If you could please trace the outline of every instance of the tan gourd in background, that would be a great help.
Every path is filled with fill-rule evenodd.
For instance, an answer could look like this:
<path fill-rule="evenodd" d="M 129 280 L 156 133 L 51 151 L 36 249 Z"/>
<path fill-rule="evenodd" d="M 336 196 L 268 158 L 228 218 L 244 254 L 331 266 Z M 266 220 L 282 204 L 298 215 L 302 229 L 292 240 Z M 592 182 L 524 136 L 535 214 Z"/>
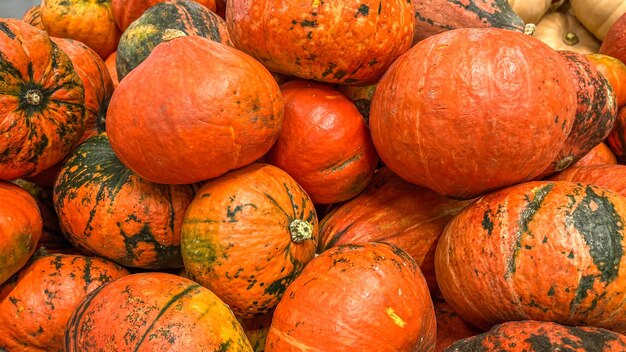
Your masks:
<path fill-rule="evenodd" d="M 576 17 L 560 12 L 553 12 L 546 15 L 537 23 L 534 36 L 556 50 L 568 50 L 582 54 L 597 53 L 601 43 L 580 23 Z"/>
<path fill-rule="evenodd" d="M 609 28 L 622 14 L 626 13 L 626 1 L 620 0 L 570 0 L 571 6 L 576 16 L 584 26 L 598 38 L 598 39 L 603 40 Z"/>

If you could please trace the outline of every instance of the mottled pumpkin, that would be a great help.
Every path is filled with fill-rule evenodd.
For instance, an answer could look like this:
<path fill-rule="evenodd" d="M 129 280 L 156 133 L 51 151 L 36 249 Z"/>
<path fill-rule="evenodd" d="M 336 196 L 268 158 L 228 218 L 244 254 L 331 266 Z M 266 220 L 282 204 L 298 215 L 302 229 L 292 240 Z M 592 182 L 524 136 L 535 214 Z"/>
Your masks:
<path fill-rule="evenodd" d="M 182 267 L 182 259 L 180 253 L 180 233 L 184 214 L 194 195 L 193 187 L 189 185 L 172 186 L 151 183 L 141 178 L 125 167 L 116 156 L 110 146 L 105 133 L 83 142 L 66 162 L 57 179 L 54 189 L 54 202 L 63 232 L 71 241 L 101 256 L 126 266 L 150 268 Z"/>
<path fill-rule="evenodd" d="M 117 24 L 123 33 L 131 24 L 131 23 L 137 19 L 149 9 L 166 0 L 111 0 L 113 16 Z M 195 0 L 195 1 L 209 10 L 214 11 L 216 10 L 216 0 Z"/>
<path fill-rule="evenodd" d="M 599 54 L 587 54 L 586 57 L 604 76 L 609 82 L 612 87 L 617 99 L 617 103 L 620 108 L 626 105 L 626 64 L 615 58 L 610 56 Z"/>
<path fill-rule="evenodd" d="M 449 352 L 489 351 L 510 352 L 536 352 L 559 351 L 584 352 L 590 351 L 599 352 L 614 352 L 626 350 L 626 336 L 600 328 L 580 326 L 576 327 L 559 325 L 551 322 L 527 321 L 517 321 L 501 324 L 482 334 L 458 341 L 444 351 Z"/>
<path fill-rule="evenodd" d="M 35 251 L 36 247 L 42 236 L 43 224 L 40 212 L 37 204 L 34 198 L 24 189 L 17 185 L 8 182 L 0 181 L 0 234 L 2 234 L 0 241 L 0 284 L 4 282 L 12 275 L 25 265 L 28 260 Z"/>
<path fill-rule="evenodd" d="M 11 180 L 35 174 L 50 167 L 58 162 L 69 153 L 84 131 L 85 125 L 84 89 L 80 77 L 76 72 L 69 57 L 52 42 L 46 33 L 22 21 L 13 19 L 0 19 L 0 180 Z"/>
<path fill-rule="evenodd" d="M 44 0 L 41 6 L 41 21 L 47 32 L 54 37 L 75 39 L 85 44 L 95 51 L 103 60 L 116 50 L 121 33 L 114 20 L 111 10 L 111 0 Z"/>
<path fill-rule="evenodd" d="M 320 238 L 318 249 L 320 253 L 334 246 L 353 243 L 363 243 L 377 241 L 391 243 L 405 250 L 418 264 L 431 291 L 437 292 L 437 285 L 434 269 L 434 255 L 437 242 L 448 221 L 469 202 L 453 200 L 439 195 L 431 190 L 408 183 L 386 168 L 377 170 L 371 185 L 359 196 L 335 208 L 320 221 Z"/>
<path fill-rule="evenodd" d="M 362 86 L 351 86 L 341 85 L 337 87 L 337 90 L 343 94 L 354 103 L 357 108 L 365 120 L 367 125 L 369 122 L 369 118 L 371 102 L 372 98 L 375 91 L 376 85 Z"/>
<path fill-rule="evenodd" d="M 622 107 L 619 111 L 612 130 L 607 139 L 608 144 L 610 148 L 617 158 L 618 162 L 622 163 L 626 163 L 626 108 Z"/>
<path fill-rule="evenodd" d="M 116 56 L 116 66 L 119 80 L 123 79 L 127 74 L 145 60 L 157 45 L 167 40 L 172 31 L 181 31 L 188 35 L 198 35 L 223 44 L 232 45 L 225 21 L 220 17 L 195 1 L 185 0 L 172 0 L 164 2 L 160 2 L 148 9 L 126 29 L 120 39 Z M 139 1 L 133 0 L 131 4 Z"/>
<path fill-rule="evenodd" d="M 448 224 L 438 244 L 435 256 L 435 267 L 438 283 L 444 298 L 463 319 L 483 329 L 508 321 L 527 319 L 556 322 L 568 325 L 592 325 L 620 332 L 626 331 L 626 315 L 622 313 L 626 296 L 623 288 L 626 283 L 626 266 L 624 228 L 626 221 L 626 197 L 606 188 L 564 181 L 524 183 L 486 195 L 465 208 Z"/>
<path fill-rule="evenodd" d="M 435 314 L 426 283 L 415 261 L 405 252 L 394 245 L 383 243 L 369 243 L 360 245 L 344 245 L 332 248 L 319 255 L 307 265 L 302 273 L 287 289 L 283 298 L 276 308 L 267 338 L 266 352 L 317 351 L 336 351 L 419 352 L 434 351 L 436 338 L 435 329 Z"/>
<path fill-rule="evenodd" d="M 584 156 L 577 162 L 571 166 L 574 167 L 580 167 L 585 166 L 596 165 L 617 164 L 617 160 L 615 156 L 611 150 L 606 143 L 600 143 Z"/>
<path fill-rule="evenodd" d="M 271 70 L 303 78 L 326 82 L 356 85 L 374 84 L 383 74 L 394 60 L 410 47 L 413 34 L 413 9 L 410 1 L 400 0 L 379 1 L 369 0 L 354 1 L 284 0 L 273 1 L 263 0 L 235 0 L 227 2 L 226 21 L 235 46 L 253 56 Z"/>
<path fill-rule="evenodd" d="M 595 185 L 610 189 L 626 197 L 626 165 L 605 164 L 607 165 L 593 165 L 569 168 L 553 176 L 550 180 L 563 181 L 568 181 Z"/>
<path fill-rule="evenodd" d="M 89 293 L 107 283 L 129 274 L 127 270 L 109 261 L 96 257 L 86 257 L 78 255 L 68 255 L 57 254 L 42 256 L 34 260 L 16 275 L 14 286 L 6 298 L 0 301 L 0 347 L 12 352 L 63 351 L 65 328 L 73 312 Z"/>
<path fill-rule="evenodd" d="M 22 20 L 27 23 L 39 29 L 44 30 L 45 30 L 45 28 L 42 23 L 41 20 L 41 7 L 40 5 L 36 5 L 31 7 L 26 11 L 22 17 Z"/>
<path fill-rule="evenodd" d="M 189 184 L 219 176 L 230 170 L 240 168 L 253 162 L 269 151 L 279 134 L 283 118 L 283 100 L 278 85 L 269 72 L 258 62 L 241 51 L 199 36 L 183 36 L 158 45 L 146 60 L 121 81 L 110 102 L 106 127 L 113 149 L 123 163 L 143 178 L 153 182 L 168 184 Z M 150 99 L 146 99 L 146 92 L 150 92 Z"/>
<path fill-rule="evenodd" d="M 67 326 L 64 346 L 66 352 L 101 351 L 136 352 L 169 351 L 209 351 L 232 352 L 252 352 L 252 349 L 240 325 L 229 308 L 211 291 L 188 279 L 165 273 L 138 273 L 121 278 L 106 285 L 89 295 L 74 312 Z"/>
<path fill-rule="evenodd" d="M 318 239 L 318 226 L 316 213 L 312 202 L 304 190 L 284 171 L 272 165 L 256 163 L 208 182 L 199 190 L 187 211 L 182 229 L 181 248 L 185 268 L 189 277 L 215 292 L 233 311 L 238 317 L 247 318 L 267 312 L 278 303 L 286 289 L 299 274 L 307 263 L 314 257 Z"/>
<path fill-rule="evenodd" d="M 378 157 L 365 121 L 353 103 L 339 92 L 324 84 L 304 81 L 290 81 L 280 87 L 285 103 L 283 126 L 276 142 L 266 157 L 267 162 L 286 171 L 304 188 L 315 204 L 326 204 L 344 201 L 355 196 L 364 190 L 370 182 L 378 162 Z"/>
<path fill-rule="evenodd" d="M 459 340 L 479 334 L 481 331 L 459 317 L 457 313 L 442 299 L 434 299 L 434 306 L 437 323 L 437 340 L 435 352 L 441 352 L 448 347 Z M 467 352 L 471 351 L 463 351 Z"/>
<path fill-rule="evenodd" d="M 535 38 L 524 34 L 497 28 L 469 28 L 452 30 L 432 36 L 418 43 L 395 62 L 378 84 L 373 98 L 370 114 L 370 126 L 374 143 L 380 157 L 389 168 L 407 181 L 429 188 L 443 195 L 461 198 L 468 198 L 536 177 L 546 169 L 562 147 L 571 129 L 576 109 L 576 90 L 565 61 L 557 52 Z"/>

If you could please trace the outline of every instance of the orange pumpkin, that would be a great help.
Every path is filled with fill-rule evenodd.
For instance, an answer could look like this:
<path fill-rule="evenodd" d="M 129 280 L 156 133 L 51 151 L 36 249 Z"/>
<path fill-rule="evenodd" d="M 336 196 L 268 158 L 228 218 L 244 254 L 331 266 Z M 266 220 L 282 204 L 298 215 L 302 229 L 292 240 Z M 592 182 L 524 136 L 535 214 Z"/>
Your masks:
<path fill-rule="evenodd" d="M 151 7 L 167 0 L 110 0 L 112 5 L 112 13 L 116 23 L 123 32 L 128 28 L 130 24 L 138 18 L 147 10 Z M 212 11 L 216 11 L 216 0 L 196 0 L 194 1 L 206 7 Z"/>
<path fill-rule="evenodd" d="M 618 115 L 613 128 L 607 139 L 609 147 L 615 155 L 618 161 L 622 163 L 626 161 L 626 107 L 622 107 L 618 112 Z"/>
<path fill-rule="evenodd" d="M 624 13 L 610 26 L 602 42 L 599 53 L 619 59 L 621 62 L 626 63 L 626 13 Z"/>
<path fill-rule="evenodd" d="M 586 57 L 604 76 L 609 82 L 612 87 L 617 99 L 618 108 L 626 105 L 626 64 L 619 60 L 613 57 L 601 54 L 587 54 Z"/>
<path fill-rule="evenodd" d="M 434 306 L 437 323 L 437 340 L 435 352 L 443 352 L 448 347 L 459 340 L 479 334 L 481 331 L 459 317 L 457 313 L 442 299 L 438 299 L 434 301 Z"/>
<path fill-rule="evenodd" d="M 23 21 L 39 29 L 44 30 L 45 30 L 45 28 L 42 23 L 41 20 L 41 7 L 40 5 L 36 5 L 29 8 L 24 14 L 22 18 Z"/>
<path fill-rule="evenodd" d="M 595 185 L 610 189 L 626 197 L 626 165 L 605 164 L 607 165 L 593 165 L 578 167 L 573 167 L 565 170 L 557 174 L 551 178 L 552 180 L 563 181 L 568 181 Z"/>
<path fill-rule="evenodd" d="M 119 85 L 118 72 L 117 74 L 116 63 L 117 52 L 113 52 L 105 61 L 105 64 L 108 71 L 114 87 L 114 90 Z"/>
<path fill-rule="evenodd" d="M 578 167 L 594 165 L 617 164 L 617 160 L 615 156 L 609 147 L 604 143 L 600 143 L 576 163 L 571 166 L 574 167 Z"/>

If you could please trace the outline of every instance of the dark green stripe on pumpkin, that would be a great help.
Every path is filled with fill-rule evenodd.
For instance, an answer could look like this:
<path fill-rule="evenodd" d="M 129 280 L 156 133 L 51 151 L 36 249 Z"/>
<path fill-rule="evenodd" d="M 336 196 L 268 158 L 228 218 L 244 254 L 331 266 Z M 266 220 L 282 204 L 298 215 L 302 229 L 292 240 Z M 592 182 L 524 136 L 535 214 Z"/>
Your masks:
<path fill-rule="evenodd" d="M 0 22 L 0 31 L 6 34 L 9 38 L 10 39 L 15 39 L 16 37 L 15 33 L 10 29 L 6 22 Z"/>
<path fill-rule="evenodd" d="M 492 27 L 519 31 L 523 31 L 525 25 L 523 21 L 513 10 L 507 0 L 493 0 L 491 7 L 492 11 L 485 10 L 478 6 L 476 0 L 446 0 L 449 2 L 457 6 L 462 9 L 475 14 L 478 19 Z M 481 0 L 480 2 L 484 4 Z"/>

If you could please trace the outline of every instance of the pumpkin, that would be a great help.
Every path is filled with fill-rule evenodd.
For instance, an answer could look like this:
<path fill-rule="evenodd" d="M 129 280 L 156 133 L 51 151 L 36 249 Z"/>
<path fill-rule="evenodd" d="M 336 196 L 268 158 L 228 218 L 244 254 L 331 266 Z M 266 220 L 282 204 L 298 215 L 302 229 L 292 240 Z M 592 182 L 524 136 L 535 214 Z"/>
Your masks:
<path fill-rule="evenodd" d="M 111 0 L 43 0 L 41 6 L 41 21 L 47 32 L 54 37 L 75 39 L 87 45 L 97 53 L 104 60 L 116 49 L 121 33 L 114 20 L 111 10 Z"/>
<path fill-rule="evenodd" d="M 116 63 L 117 51 L 111 54 L 105 61 L 105 65 L 108 71 L 113 84 L 114 90 L 119 84 L 119 80 L 117 72 Z"/>
<path fill-rule="evenodd" d="M 459 317 L 457 313 L 442 299 L 436 299 L 434 302 L 434 306 L 437 324 L 437 339 L 435 352 L 441 352 L 452 344 L 462 339 L 474 336 L 480 333 L 481 331 Z"/>
<path fill-rule="evenodd" d="M 111 0 L 112 13 L 116 23 L 123 32 L 137 19 L 149 9 L 167 0 Z M 216 10 L 216 0 L 194 0 L 196 2 L 209 10 L 214 11 Z"/>
<path fill-rule="evenodd" d="M 170 184 L 189 184 L 219 176 L 230 170 L 248 165 L 267 153 L 278 137 L 283 120 L 283 100 L 278 86 L 272 76 L 260 63 L 237 49 L 197 36 L 183 36 L 158 45 L 146 60 L 121 81 L 114 93 L 109 106 L 106 129 L 114 151 L 125 165 L 142 177 L 152 182 Z M 146 100 L 146 91 L 151 96 Z"/>
<path fill-rule="evenodd" d="M 324 82 L 358 85 L 374 84 L 383 74 L 394 60 L 410 47 L 413 33 L 413 9 L 410 1 L 400 0 L 379 1 L 371 0 L 350 1 L 288 0 L 271 1 L 265 0 L 235 0 L 227 2 L 226 19 L 231 37 L 236 47 L 253 56 L 272 71 Z"/>
<path fill-rule="evenodd" d="M 0 179 L 11 180 L 35 174 L 50 167 L 58 162 L 69 153 L 84 131 L 85 126 L 84 111 L 84 89 L 80 78 L 74 69 L 69 57 L 54 44 L 45 32 L 18 20 L 12 19 L 0 19 L 0 85 L 0 99 L 2 103 L 0 111 Z"/>
<path fill-rule="evenodd" d="M 610 83 L 616 96 L 618 106 L 621 107 L 626 106 L 626 65 L 619 60 L 610 56 L 599 54 L 587 54 L 586 57 L 604 76 Z"/>
<path fill-rule="evenodd" d="M 585 54 L 597 53 L 600 47 L 601 42 L 581 24 L 576 17 L 565 13 L 557 12 L 547 13 L 537 24 L 533 36 L 545 43 L 552 48 L 556 50 L 565 50 Z"/>
<path fill-rule="evenodd" d="M 626 6 L 624 6 L 624 14 L 621 15 L 608 30 L 600 48 L 599 53 L 619 59 L 621 62 L 626 63 L 626 49 L 624 48 L 626 45 Z"/>
<path fill-rule="evenodd" d="M 555 322 L 567 325 L 591 325 L 621 332 L 626 330 L 626 315 L 621 314 L 623 302 L 626 298 L 623 288 L 626 283 L 626 266 L 624 228 L 626 217 L 626 198 L 611 190 L 591 185 L 562 181 L 541 181 L 524 183 L 486 195 L 465 208 L 450 221 L 439 241 L 435 255 L 435 268 L 437 280 L 444 298 L 463 319 L 482 329 L 507 321 L 528 319 Z M 549 279 L 537 280 L 538 275 L 550 273 Z"/>
<path fill-rule="evenodd" d="M 26 11 L 22 17 L 22 20 L 27 23 L 39 29 L 44 30 L 45 30 L 45 28 L 42 23 L 41 20 L 41 7 L 40 5 L 36 5 L 31 7 Z"/>
<path fill-rule="evenodd" d="M 225 21 L 220 17 L 205 7 L 193 1 L 187 0 L 175 0 L 171 1 L 160 2 L 148 9 L 125 30 L 117 47 L 116 64 L 119 80 L 123 79 L 127 74 L 145 60 L 157 45 L 167 40 L 174 30 L 181 31 L 188 35 L 197 35 L 232 46 Z M 133 3 L 138 1 L 129 1 Z"/>
<path fill-rule="evenodd" d="M 618 108 L 615 95 L 611 86 L 601 73 L 586 59 L 584 55 L 568 51 L 558 51 L 565 58 L 576 86 L 577 100 L 577 105 L 575 117 L 571 130 L 561 150 L 548 168 L 542 174 L 546 175 L 563 170 L 577 161 L 605 139 L 611 131 L 615 122 Z"/>
<path fill-rule="evenodd" d="M 70 39 L 53 37 L 52 39 L 70 58 L 77 72 L 83 83 L 85 94 L 85 107 L 87 116 L 86 126 L 86 130 L 79 142 L 79 143 L 95 135 L 104 130 L 104 123 L 108 104 L 114 89 L 113 83 L 102 58 L 86 45 L 78 41 Z"/>
<path fill-rule="evenodd" d="M 57 254 L 40 256 L 17 274 L 15 285 L 6 298 L 0 301 L 0 338 L 0 349 L 19 352 L 48 351 L 63 351 L 63 346 L 65 328 L 73 311 L 89 293 L 107 283 L 129 274 L 127 270 L 108 261 L 97 257 L 86 257 L 78 255 L 68 255 Z"/>
<path fill-rule="evenodd" d="M 618 162 L 622 163 L 626 162 L 626 108 L 622 108 L 618 111 L 618 115 L 613 128 L 607 139 L 610 148 L 617 158 Z"/>
<path fill-rule="evenodd" d="M 508 0 L 508 2 L 514 12 L 519 15 L 523 22 L 528 23 L 538 23 L 542 18 L 551 8 L 552 4 L 552 0 L 536 0 L 532 1 L 524 0 Z"/>
<path fill-rule="evenodd" d="M 192 186 L 184 185 L 174 186 L 151 183 L 134 174 L 121 163 L 111 148 L 105 133 L 91 138 L 80 145 L 64 165 L 57 179 L 54 189 L 54 204 L 59 217 L 62 230 L 70 240 L 100 256 L 114 261 L 125 266 L 150 268 L 182 267 L 182 259 L 180 253 L 180 233 L 184 214 L 194 195 Z"/>
<path fill-rule="evenodd" d="M 457 342 L 444 351 L 449 352 L 486 351 L 497 350 L 503 352 L 535 352 L 558 351 L 589 351 L 606 352 L 621 351 L 626 349 L 626 336 L 600 328 L 579 326 L 578 327 L 566 326 L 550 322 L 528 321 L 516 321 L 501 324 L 482 334 L 464 339 Z"/>
<path fill-rule="evenodd" d="M 272 320 L 273 312 L 269 312 L 264 314 L 258 315 L 248 319 L 239 319 L 239 321 L 252 347 L 254 352 L 264 352 L 266 340 Z"/>
<path fill-rule="evenodd" d="M 378 158 L 372 142 L 370 133 L 364 120 L 354 104 L 342 94 L 323 84 L 304 81 L 290 81 L 281 86 L 281 91 L 285 104 L 283 125 L 278 138 L 266 158 L 267 162 L 287 171 L 305 190 L 315 204 L 326 204 L 344 201 L 357 195 L 367 187 L 377 166 Z"/>
<path fill-rule="evenodd" d="M 626 165 L 621 165 L 609 164 L 607 165 L 594 165 L 578 167 L 572 167 L 557 174 L 551 178 L 551 180 L 576 182 L 601 186 L 612 190 L 626 197 Z"/>
<path fill-rule="evenodd" d="M 19 186 L 8 182 L 0 181 L 0 232 L 2 236 L 0 243 L 0 284 L 4 282 L 24 265 L 35 251 L 36 247 L 42 236 L 43 226 L 41 215 L 37 204 L 34 198 L 25 190 Z"/>
<path fill-rule="evenodd" d="M 215 11 L 220 17 L 225 18 L 226 16 L 225 17 L 226 6 L 227 0 L 215 0 L 216 4 L 216 11 Z"/>
<path fill-rule="evenodd" d="M 600 143 L 576 163 L 571 166 L 574 167 L 578 167 L 594 165 L 617 164 L 617 160 L 615 156 L 606 143 Z"/>
<path fill-rule="evenodd" d="M 319 255 L 306 266 L 302 273 L 287 289 L 283 298 L 276 308 L 267 338 L 265 351 L 269 352 L 314 351 L 371 351 L 386 352 L 433 351 L 435 346 L 435 317 L 433 305 L 424 279 L 415 261 L 405 252 L 394 245 L 383 243 L 368 243 L 360 245 L 343 245 L 332 248 Z"/>
<path fill-rule="evenodd" d="M 350 86 L 342 85 L 338 87 L 337 86 L 337 90 L 344 95 L 353 102 L 365 120 L 366 124 L 369 124 L 369 118 L 371 102 L 373 95 L 375 91 L 376 85 L 362 86 Z"/>
<path fill-rule="evenodd" d="M 599 39 L 604 40 L 609 29 L 617 20 L 622 14 L 626 13 L 626 2 L 619 0 L 569 0 L 570 3 L 575 15 L 585 27 Z"/>
<path fill-rule="evenodd" d="M 559 54 L 538 40 L 524 34 L 498 28 L 466 28 L 453 30 L 438 34 L 419 42 L 395 62 L 378 84 L 372 102 L 370 114 L 370 126 L 374 143 L 381 159 L 390 169 L 409 182 L 429 188 L 443 195 L 461 198 L 469 198 L 535 177 L 546 169 L 562 147 L 571 129 L 576 107 L 576 90 L 565 61 Z M 523 131 L 533 131 L 531 137 Z M 526 126 L 522 131 L 518 126 Z"/>
<path fill-rule="evenodd" d="M 126 352 L 171 351 L 199 351 L 252 352 L 251 347 L 240 325 L 228 307 L 211 291 L 188 279 L 171 274 L 156 273 L 139 273 L 126 276 L 110 283 L 89 295 L 78 307 L 72 315 L 66 329 L 65 351 L 72 352 L 95 350 Z"/>
<path fill-rule="evenodd" d="M 316 213 L 308 194 L 284 171 L 271 165 L 255 163 L 208 182 L 199 190 L 186 213 L 182 229 L 181 248 L 186 271 L 190 278 L 208 288 L 220 297 L 239 318 L 249 318 L 256 314 L 265 314 L 278 303 L 287 287 L 300 273 L 305 265 L 314 257 L 318 239 L 318 226 Z"/>
<path fill-rule="evenodd" d="M 320 222 L 320 238 L 318 249 L 319 253 L 338 245 L 378 241 L 391 243 L 403 249 L 416 261 L 424 275 L 431 292 L 438 291 L 434 268 L 434 255 L 437 241 L 449 220 L 469 202 L 457 201 L 443 197 L 432 191 L 409 183 L 401 179 L 387 168 L 382 168 L 377 171 L 370 186 L 359 196 L 331 210 Z"/>
<path fill-rule="evenodd" d="M 485 0 L 466 2 L 455 0 L 432 0 L 428 1 L 412 1 L 415 12 L 415 24 L 413 40 L 413 45 L 431 36 L 450 30 L 461 28 L 500 28 L 520 32 L 526 31 L 524 22 L 513 10 L 506 0 Z"/>

